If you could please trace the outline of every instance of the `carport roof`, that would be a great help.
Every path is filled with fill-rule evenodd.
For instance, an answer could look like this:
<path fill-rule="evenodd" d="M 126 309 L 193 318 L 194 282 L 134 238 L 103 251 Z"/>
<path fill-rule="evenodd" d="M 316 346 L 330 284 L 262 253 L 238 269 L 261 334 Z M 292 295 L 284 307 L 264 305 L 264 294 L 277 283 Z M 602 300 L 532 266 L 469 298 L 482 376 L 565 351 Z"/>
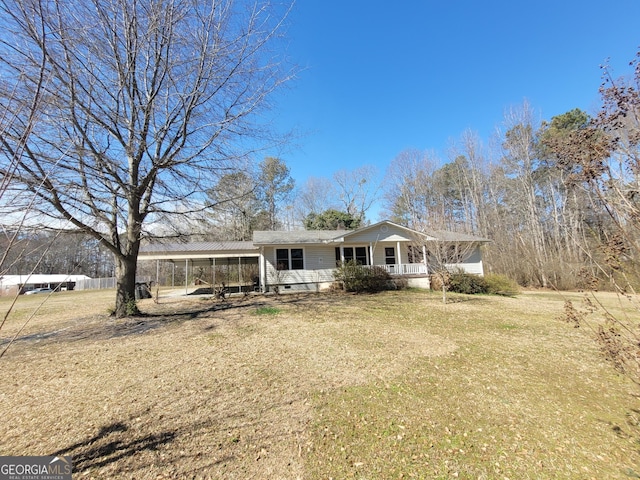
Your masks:
<path fill-rule="evenodd" d="M 258 251 L 258 248 L 251 241 L 225 241 L 223 242 L 217 241 L 215 242 L 201 242 L 179 243 L 160 243 L 145 245 L 140 249 L 141 253 L 165 253 L 188 252 L 197 252 L 201 253 L 210 252 L 221 252 L 226 251 L 230 252 L 243 251 Z"/>
<path fill-rule="evenodd" d="M 159 243 L 144 245 L 141 249 L 138 258 L 140 260 L 165 260 L 174 261 L 188 259 L 201 259 L 251 257 L 259 257 L 259 248 L 255 246 L 252 242 L 240 241 L 226 241 L 224 242 L 216 241 L 213 242 L 171 243 Z"/>

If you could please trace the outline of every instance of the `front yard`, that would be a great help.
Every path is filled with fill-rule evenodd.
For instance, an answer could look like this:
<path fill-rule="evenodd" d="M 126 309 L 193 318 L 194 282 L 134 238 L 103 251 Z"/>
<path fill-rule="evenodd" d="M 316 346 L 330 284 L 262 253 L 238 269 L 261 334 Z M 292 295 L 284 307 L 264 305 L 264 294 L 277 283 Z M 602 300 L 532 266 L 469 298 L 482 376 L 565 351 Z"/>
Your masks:
<path fill-rule="evenodd" d="M 112 291 L 55 293 L 41 308 L 0 362 L 3 380 L 0 385 L 0 452 L 4 455 L 73 455 L 75 478 L 156 478 L 297 479 L 467 478 L 471 479 L 640 478 L 640 404 L 637 387 L 617 376 L 599 354 L 588 333 L 557 320 L 563 310 L 562 298 L 556 294 L 526 293 L 517 298 L 449 296 L 455 301 L 443 306 L 439 294 L 420 291 L 389 292 L 376 295 L 311 295 L 253 296 L 217 303 L 210 298 L 179 297 L 140 301 L 145 317 L 114 321 L 107 313 L 114 296 Z M 3 341 L 12 336 L 42 298 L 22 297 L 0 336 Z M 8 308 L 8 299 L 1 299 L 0 314 Z"/>

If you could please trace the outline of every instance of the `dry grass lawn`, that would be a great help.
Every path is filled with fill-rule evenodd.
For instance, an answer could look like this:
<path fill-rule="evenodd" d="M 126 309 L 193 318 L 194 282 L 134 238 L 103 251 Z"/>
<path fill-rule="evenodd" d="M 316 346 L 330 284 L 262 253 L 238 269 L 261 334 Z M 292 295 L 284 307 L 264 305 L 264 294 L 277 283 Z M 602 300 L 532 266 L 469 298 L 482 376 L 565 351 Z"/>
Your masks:
<path fill-rule="evenodd" d="M 146 316 L 116 321 L 108 315 L 114 292 L 59 292 L 46 300 L 38 295 L 22 297 L 0 333 L 0 350 L 42 303 L 0 362 L 0 455 L 73 455 L 75 478 L 170 479 L 385 479 L 390 478 L 541 479 L 640 478 L 640 392 L 605 363 L 587 332 L 561 322 L 562 298 L 556 294 L 526 293 L 517 298 L 452 296 L 453 302 L 443 306 L 439 295 L 421 291 L 390 292 L 372 296 L 330 295 L 298 295 L 237 297 L 222 303 L 203 297 L 161 297 L 159 305 L 148 299 L 139 303 Z M 9 308 L 9 299 L 0 299 L 0 314 Z"/>

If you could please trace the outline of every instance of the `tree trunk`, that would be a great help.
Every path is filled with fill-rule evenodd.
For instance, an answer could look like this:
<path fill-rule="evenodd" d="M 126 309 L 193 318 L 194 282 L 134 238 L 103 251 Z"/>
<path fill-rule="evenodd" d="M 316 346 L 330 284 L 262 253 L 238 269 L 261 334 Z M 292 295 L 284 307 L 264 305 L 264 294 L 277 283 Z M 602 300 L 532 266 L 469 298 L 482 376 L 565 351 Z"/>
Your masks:
<path fill-rule="evenodd" d="M 120 318 L 140 314 L 136 304 L 135 293 L 135 288 L 137 265 L 137 255 L 129 255 L 116 258 L 116 305 L 114 313 L 116 318 Z"/>

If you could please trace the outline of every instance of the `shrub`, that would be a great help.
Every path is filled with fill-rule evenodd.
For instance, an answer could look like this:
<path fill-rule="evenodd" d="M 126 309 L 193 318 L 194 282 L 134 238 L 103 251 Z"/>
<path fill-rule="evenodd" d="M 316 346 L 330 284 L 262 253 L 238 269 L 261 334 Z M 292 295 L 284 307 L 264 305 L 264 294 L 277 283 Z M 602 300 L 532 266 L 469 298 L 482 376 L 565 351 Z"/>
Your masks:
<path fill-rule="evenodd" d="M 352 260 L 341 265 L 334 273 L 335 280 L 342 283 L 346 291 L 359 293 L 366 292 L 377 292 L 389 289 L 392 284 L 390 275 L 384 268 L 376 266 L 370 267 L 361 265 Z"/>
<path fill-rule="evenodd" d="M 401 290 L 409 288 L 408 287 L 408 280 L 405 278 L 401 277 L 397 277 L 390 280 L 393 289 L 397 290 Z"/>
<path fill-rule="evenodd" d="M 443 270 L 436 273 L 430 274 L 430 285 L 432 290 L 438 291 L 442 291 L 444 285 L 445 290 L 449 290 L 449 282 L 451 274 L 447 270 Z"/>
<path fill-rule="evenodd" d="M 508 296 L 513 296 L 519 293 L 520 289 L 516 281 L 504 275 L 498 274 L 487 274 L 484 278 L 487 285 L 487 293 Z"/>
<path fill-rule="evenodd" d="M 477 275 L 465 273 L 451 273 L 448 284 L 448 290 L 452 292 L 467 294 L 478 294 L 487 293 L 488 289 L 488 286 L 484 278 Z"/>

